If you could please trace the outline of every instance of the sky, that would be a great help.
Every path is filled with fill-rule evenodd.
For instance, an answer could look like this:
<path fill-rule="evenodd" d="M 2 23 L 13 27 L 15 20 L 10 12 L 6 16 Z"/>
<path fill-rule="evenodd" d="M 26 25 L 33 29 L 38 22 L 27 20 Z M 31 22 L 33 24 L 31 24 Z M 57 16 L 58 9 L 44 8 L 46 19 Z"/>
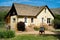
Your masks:
<path fill-rule="evenodd" d="M 42 6 L 46 5 L 50 8 L 60 8 L 60 0 L 0 0 L 0 6 L 12 6 L 13 3 L 17 3 L 30 5 L 35 6 Z"/>

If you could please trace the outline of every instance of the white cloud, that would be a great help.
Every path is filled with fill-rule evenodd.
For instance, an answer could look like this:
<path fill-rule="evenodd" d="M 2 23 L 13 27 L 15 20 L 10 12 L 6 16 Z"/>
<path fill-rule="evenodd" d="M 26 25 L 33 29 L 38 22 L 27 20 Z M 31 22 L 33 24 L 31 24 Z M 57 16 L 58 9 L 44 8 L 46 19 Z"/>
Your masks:
<path fill-rule="evenodd" d="M 25 2 L 26 3 L 30 3 L 35 5 L 35 4 L 39 5 L 37 4 L 46 4 L 45 1 L 45 0 L 44 1 L 40 0 L 32 1 L 34 0 L 11 0 L 7 2 L 4 2 L 0 3 L 0 5 L 9 6 L 13 4 L 11 3 L 21 3 Z M 50 0 L 50 1 L 51 1 L 52 0 Z"/>
<path fill-rule="evenodd" d="M 9 0 L 11 1 L 6 2 L 8 1 L 2 2 L 1 1 L 0 6 L 9 6 L 13 4 L 11 3 L 17 3 L 28 2 L 33 2 L 29 0 Z"/>
<path fill-rule="evenodd" d="M 60 3 L 60 1 L 59 1 L 55 3 Z"/>
<path fill-rule="evenodd" d="M 12 5 L 13 1 L 8 1 L 10 2 L 4 2 L 0 3 L 0 6 L 8 6 Z"/>
<path fill-rule="evenodd" d="M 29 0 L 22 0 L 25 1 L 31 1 Z"/>
<path fill-rule="evenodd" d="M 22 1 L 22 2 L 27 2 L 31 0 L 14 0 L 14 1 Z M 13 0 L 12 0 L 13 1 Z"/>

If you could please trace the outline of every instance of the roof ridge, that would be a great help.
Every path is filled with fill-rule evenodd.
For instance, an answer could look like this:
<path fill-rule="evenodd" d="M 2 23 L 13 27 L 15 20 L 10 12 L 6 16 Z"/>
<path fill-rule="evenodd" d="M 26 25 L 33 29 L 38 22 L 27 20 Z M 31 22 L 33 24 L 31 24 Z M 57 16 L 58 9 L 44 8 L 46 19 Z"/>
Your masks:
<path fill-rule="evenodd" d="M 46 5 L 42 6 L 34 6 L 25 4 L 13 3 L 13 5 L 14 5 L 18 15 L 22 15 L 31 16 L 36 16 L 38 13 L 39 12 L 44 8 L 47 7 Z"/>
<path fill-rule="evenodd" d="M 35 6 L 27 4 L 17 3 L 12 3 L 15 5 L 23 5 L 33 7 L 44 7 L 48 5 L 40 6 Z"/>

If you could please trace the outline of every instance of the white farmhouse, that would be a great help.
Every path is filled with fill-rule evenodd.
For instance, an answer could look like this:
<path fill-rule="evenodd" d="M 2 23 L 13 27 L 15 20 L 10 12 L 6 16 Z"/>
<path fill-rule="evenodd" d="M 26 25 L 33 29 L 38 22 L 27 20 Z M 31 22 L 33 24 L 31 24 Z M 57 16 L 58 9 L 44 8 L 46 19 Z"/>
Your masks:
<path fill-rule="evenodd" d="M 6 24 L 11 26 L 11 29 L 16 30 L 17 28 L 18 21 L 19 22 L 24 22 L 26 26 L 32 25 L 32 24 L 40 27 L 40 25 L 44 24 L 49 26 L 52 22 L 53 19 L 54 21 L 54 16 L 50 9 L 49 9 L 47 5 L 43 6 L 38 6 L 40 7 L 27 5 L 24 4 L 20 4 L 14 3 L 11 8 L 7 15 L 5 16 L 6 22 Z"/>

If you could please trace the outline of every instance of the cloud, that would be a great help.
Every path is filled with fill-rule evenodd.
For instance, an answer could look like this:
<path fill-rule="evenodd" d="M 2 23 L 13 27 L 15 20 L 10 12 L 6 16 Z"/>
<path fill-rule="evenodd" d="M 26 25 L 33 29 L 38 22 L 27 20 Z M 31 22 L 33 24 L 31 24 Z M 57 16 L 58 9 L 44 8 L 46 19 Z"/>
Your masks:
<path fill-rule="evenodd" d="M 60 6 L 60 0 L 0 0 L 0 6 L 11 6 L 13 2 L 14 3 L 19 3 L 32 5 L 37 6 L 44 5 L 48 5 L 50 7 L 56 7 Z"/>
<path fill-rule="evenodd" d="M 22 2 L 29 2 L 31 0 L 13 0 L 15 1 L 19 2 L 17 1 Z"/>
<path fill-rule="evenodd" d="M 13 1 L 8 1 L 10 2 L 4 2 L 0 3 L 0 6 L 8 6 L 12 5 Z"/>
<path fill-rule="evenodd" d="M 31 1 L 29 0 L 22 0 L 25 1 Z"/>
<path fill-rule="evenodd" d="M 1 1 L 0 6 L 11 6 L 13 2 L 14 3 L 21 3 L 26 4 L 37 5 L 45 5 L 46 4 L 45 1 L 39 0 L 34 0 L 36 1 L 32 0 L 10 0 L 7 2 L 8 1 L 2 2 Z"/>
<path fill-rule="evenodd" d="M 19 0 L 10 0 L 8 1 L 0 2 L 0 6 L 11 6 L 13 2 L 14 4 L 15 2 L 18 3 L 24 2 L 28 2 L 30 0 L 21 0 L 23 1 Z"/>

